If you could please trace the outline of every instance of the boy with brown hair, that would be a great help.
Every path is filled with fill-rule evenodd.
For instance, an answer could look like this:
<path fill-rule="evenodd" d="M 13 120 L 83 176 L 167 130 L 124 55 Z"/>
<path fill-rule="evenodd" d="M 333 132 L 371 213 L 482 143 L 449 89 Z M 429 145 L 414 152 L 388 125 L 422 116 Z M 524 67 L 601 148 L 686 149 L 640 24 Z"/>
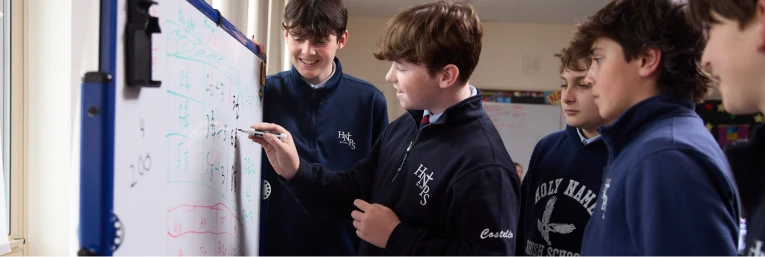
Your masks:
<path fill-rule="evenodd" d="M 604 174 L 597 205 L 585 231 L 581 255 L 736 255 L 739 213 L 738 194 L 724 154 L 694 110 L 695 101 L 701 101 L 707 93 L 709 80 L 699 66 L 704 39 L 701 32 L 690 26 L 685 20 L 685 5 L 676 0 L 618 0 L 611 2 L 577 27 L 570 46 L 583 56 L 591 56 L 591 62 L 585 82 L 593 85 L 592 92 L 601 117 L 612 123 L 598 129 L 609 150 L 609 163 Z"/>
<path fill-rule="evenodd" d="M 363 240 L 359 255 L 510 255 L 514 253 L 518 208 L 519 179 L 498 132 L 482 107 L 481 96 L 476 89 L 467 83 L 478 62 L 481 50 L 482 26 L 474 9 L 469 4 L 440 1 L 411 7 L 396 15 L 386 24 L 375 55 L 379 60 L 390 60 L 392 64 L 386 78 L 397 90 L 397 95 L 402 107 L 410 111 L 390 124 L 367 157 L 350 169 L 336 172 L 300 159 L 291 136 L 282 141 L 272 135 L 252 139 L 263 146 L 280 179 L 308 213 L 315 216 L 340 220 L 352 219 L 358 236 Z M 251 126 L 256 129 L 290 134 L 278 125 L 264 123 Z"/>
<path fill-rule="evenodd" d="M 592 87 L 584 82 L 587 71 L 587 59 L 574 59 L 569 48 L 561 53 L 561 107 L 566 118 L 567 125 L 565 129 L 551 134 L 540 140 L 535 147 L 530 160 L 527 173 L 522 182 L 521 191 L 521 209 L 516 250 L 516 255 L 579 256 L 585 227 L 591 217 L 596 205 L 596 201 L 608 156 L 607 148 L 596 128 L 606 123 L 600 116 L 592 94 Z"/>
<path fill-rule="evenodd" d="M 690 11 L 688 18 L 697 28 L 704 29 L 708 39 L 702 57 L 702 64 L 717 80 L 726 112 L 737 115 L 752 114 L 759 112 L 765 113 L 765 74 L 762 70 L 765 66 L 765 0 L 740 0 L 734 1 L 704 0 L 689 0 Z M 748 142 L 734 145 L 725 150 L 739 189 L 747 230 L 742 255 L 765 256 L 765 186 L 765 165 L 761 162 L 765 152 L 765 125 L 758 125 Z"/>
<path fill-rule="evenodd" d="M 341 0 L 292 0 L 287 4 L 284 15 L 284 35 L 292 66 L 291 70 L 278 73 L 267 78 L 264 93 L 264 122 L 280 124 L 292 133 L 297 150 L 305 160 L 336 170 L 348 169 L 368 155 L 388 123 L 386 100 L 380 91 L 371 84 L 344 73 L 339 59 L 334 55 L 347 44 L 349 35 L 346 29 L 348 14 Z M 306 214 L 284 185 L 278 182 L 278 176 L 271 165 L 264 161 L 262 167 L 264 187 L 270 188 L 270 193 L 265 193 L 261 208 L 261 255 L 356 255 L 360 241 L 351 223 L 321 220 Z"/>

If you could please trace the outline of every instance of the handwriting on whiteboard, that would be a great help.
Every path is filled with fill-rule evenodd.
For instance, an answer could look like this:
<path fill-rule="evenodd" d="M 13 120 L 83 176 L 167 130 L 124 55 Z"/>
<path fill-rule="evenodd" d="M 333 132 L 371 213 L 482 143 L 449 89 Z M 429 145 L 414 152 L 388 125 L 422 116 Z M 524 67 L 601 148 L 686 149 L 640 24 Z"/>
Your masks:
<path fill-rule="evenodd" d="M 151 174 L 160 174 L 172 188 L 189 195 L 168 203 L 167 222 L 167 255 L 241 255 L 244 251 L 240 244 L 252 243 L 245 239 L 244 227 L 257 226 L 259 187 L 250 187 L 254 180 L 259 182 L 260 148 L 245 137 L 240 137 L 236 129 L 249 127 L 254 117 L 259 117 L 258 109 L 263 107 L 257 80 L 251 80 L 252 74 L 240 74 L 242 63 L 239 57 L 227 58 L 229 41 L 217 39 L 221 31 L 217 25 L 209 19 L 201 20 L 185 7 L 179 5 L 177 15 L 168 15 L 161 21 L 163 32 L 164 46 L 160 47 L 167 62 L 164 73 L 167 77 L 160 91 L 164 95 L 166 119 L 162 122 L 165 149 L 155 149 L 162 154 L 151 152 L 156 161 L 165 163 L 154 170 L 165 169 Z"/>
<path fill-rule="evenodd" d="M 241 255 L 237 250 L 242 248 L 239 245 L 240 232 L 238 228 L 242 226 L 242 222 L 237 215 L 230 207 L 223 203 L 218 203 L 214 205 L 202 205 L 184 204 L 175 206 L 167 210 L 167 223 L 168 251 L 172 252 L 178 249 L 177 253 L 186 252 L 192 252 L 196 255 Z M 212 248 L 215 252 L 209 252 Z"/>
<path fill-rule="evenodd" d="M 483 105 L 484 109 L 496 128 L 501 133 L 504 131 L 511 130 L 519 125 L 514 122 L 519 122 L 512 118 L 518 118 L 526 116 L 526 111 L 524 105 L 497 104 L 491 105 Z"/>
<path fill-rule="evenodd" d="M 151 157 L 148 152 L 145 154 L 139 155 L 136 164 L 130 164 L 130 169 L 132 172 L 132 178 L 130 186 L 131 188 L 135 187 L 138 182 L 139 178 L 151 170 Z"/>
<path fill-rule="evenodd" d="M 131 174 L 130 188 L 135 188 L 139 180 L 146 174 L 151 171 L 152 165 L 151 155 L 147 150 L 147 152 L 139 154 L 136 161 L 129 164 L 129 171 Z M 139 130 L 141 138 L 145 138 L 146 134 L 146 123 L 144 118 L 139 118 Z"/>

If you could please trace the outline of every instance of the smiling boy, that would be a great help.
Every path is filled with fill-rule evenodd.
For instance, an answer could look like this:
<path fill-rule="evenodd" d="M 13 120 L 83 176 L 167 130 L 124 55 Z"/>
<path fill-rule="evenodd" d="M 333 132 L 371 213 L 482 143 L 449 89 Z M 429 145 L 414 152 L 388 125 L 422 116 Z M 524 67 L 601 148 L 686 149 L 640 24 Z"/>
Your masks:
<path fill-rule="evenodd" d="M 284 142 L 269 134 L 264 138 L 251 138 L 264 147 L 269 160 L 285 185 L 307 212 L 314 216 L 335 219 L 351 219 L 361 240 L 359 255 L 510 255 L 514 253 L 518 208 L 519 177 L 495 127 L 482 107 L 481 94 L 467 83 L 478 62 L 482 45 L 482 26 L 474 9 L 469 4 L 440 1 L 410 7 L 391 18 L 384 28 L 375 57 L 393 62 L 386 78 L 396 89 L 400 105 L 409 111 L 390 124 L 367 157 L 348 170 L 335 172 L 307 161 L 296 151 L 291 135 Z M 277 124 L 254 124 L 255 129 L 289 133 Z"/>
<path fill-rule="evenodd" d="M 268 76 L 264 91 L 264 121 L 279 124 L 291 133 L 300 156 L 313 163 L 317 163 L 334 170 L 347 169 L 370 153 L 372 146 L 377 140 L 388 123 L 386 100 L 379 90 L 369 83 L 344 73 L 336 52 L 344 47 L 348 41 L 347 20 L 347 11 L 341 0 L 292 0 L 286 6 L 284 16 L 284 37 L 293 69 Z M 271 165 L 264 161 L 262 167 L 264 183 L 272 189 L 261 205 L 262 234 L 261 255 L 356 255 L 360 241 L 351 223 L 317 219 L 306 214 L 283 185 L 278 182 L 278 176 Z"/>
<path fill-rule="evenodd" d="M 708 39 L 702 58 L 702 65 L 717 78 L 725 110 L 734 115 L 752 114 L 758 112 L 765 113 L 765 75 L 762 71 L 765 66 L 765 0 L 720 1 L 716 0 L 690 0 L 689 5 L 691 10 L 689 18 L 697 27 L 705 29 Z M 765 186 L 765 166 L 762 162 L 765 152 L 765 125 L 758 125 L 748 142 L 731 146 L 726 150 L 741 196 L 741 202 L 747 222 L 747 230 L 742 255 L 757 256 L 765 256 Z"/>

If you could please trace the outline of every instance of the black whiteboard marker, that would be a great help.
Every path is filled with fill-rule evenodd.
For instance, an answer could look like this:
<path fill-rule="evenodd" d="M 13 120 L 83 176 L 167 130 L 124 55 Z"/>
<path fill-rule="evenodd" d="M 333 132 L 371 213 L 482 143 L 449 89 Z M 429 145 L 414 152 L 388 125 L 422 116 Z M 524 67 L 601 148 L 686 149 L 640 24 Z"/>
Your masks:
<path fill-rule="evenodd" d="M 283 133 L 278 133 L 267 131 L 263 131 L 252 129 L 244 129 L 238 128 L 238 131 L 245 133 L 249 134 L 248 135 L 262 138 L 265 133 L 271 134 L 284 141 L 287 137 L 287 135 Z"/>

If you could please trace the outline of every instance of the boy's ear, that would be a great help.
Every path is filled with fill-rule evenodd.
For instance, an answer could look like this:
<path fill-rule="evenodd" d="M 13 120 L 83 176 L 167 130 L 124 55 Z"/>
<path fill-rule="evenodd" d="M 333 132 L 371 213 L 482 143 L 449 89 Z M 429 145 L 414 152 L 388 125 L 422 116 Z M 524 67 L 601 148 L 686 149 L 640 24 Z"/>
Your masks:
<path fill-rule="evenodd" d="M 288 30 L 283 28 L 284 35 L 285 39 L 289 37 L 289 33 Z"/>
<path fill-rule="evenodd" d="M 757 35 L 757 40 L 756 44 L 757 50 L 761 52 L 765 52 L 765 0 L 758 0 L 755 7 L 755 14 L 752 22 L 756 24 L 750 24 L 750 26 L 754 26 L 758 28 Z"/>
<path fill-rule="evenodd" d="M 343 34 L 339 37 L 337 39 L 338 46 L 338 50 L 343 48 L 347 43 L 349 35 L 348 30 L 345 30 Z"/>
<path fill-rule="evenodd" d="M 637 60 L 640 65 L 639 70 L 639 74 L 643 77 L 649 77 L 655 74 L 658 70 L 660 66 L 662 55 L 661 51 L 657 48 L 653 47 L 648 47 L 644 46 L 642 50 L 644 52 L 640 55 L 638 55 Z"/>
<path fill-rule="evenodd" d="M 459 75 L 459 68 L 452 64 L 448 64 L 443 68 L 442 69 L 438 76 L 439 76 L 439 84 L 440 88 L 448 88 L 452 86 L 457 82 Z"/>

